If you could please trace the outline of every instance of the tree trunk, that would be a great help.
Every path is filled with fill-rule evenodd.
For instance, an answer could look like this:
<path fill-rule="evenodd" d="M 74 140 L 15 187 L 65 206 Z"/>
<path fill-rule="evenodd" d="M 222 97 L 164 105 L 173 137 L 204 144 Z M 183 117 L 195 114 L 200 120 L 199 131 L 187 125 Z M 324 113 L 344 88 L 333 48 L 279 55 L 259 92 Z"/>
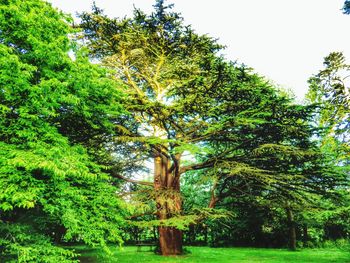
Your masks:
<path fill-rule="evenodd" d="M 307 224 L 304 224 L 303 227 L 303 246 L 306 247 L 307 247 L 308 237 L 308 228 Z"/>
<path fill-rule="evenodd" d="M 182 254 L 183 250 L 182 249 L 182 231 L 177 229 L 173 227 L 159 227 L 159 239 L 160 251 L 162 255 L 178 255 Z"/>
<path fill-rule="evenodd" d="M 209 203 L 208 207 L 211 208 L 215 208 L 216 204 L 219 199 L 213 195 L 212 196 Z"/>
<path fill-rule="evenodd" d="M 178 166 L 170 172 L 170 159 L 164 154 L 160 153 L 155 156 L 154 163 L 155 167 L 154 172 L 154 188 L 156 192 L 157 215 L 159 220 L 166 220 L 181 212 L 182 206 L 182 202 L 180 196 L 180 184 L 179 175 L 180 177 Z M 178 255 L 183 253 L 182 245 L 182 231 L 173 227 L 158 226 L 160 253 L 163 255 Z"/>
<path fill-rule="evenodd" d="M 286 209 L 286 210 L 288 222 L 289 232 L 289 249 L 292 250 L 296 250 L 296 229 L 293 212 L 288 206 Z"/>

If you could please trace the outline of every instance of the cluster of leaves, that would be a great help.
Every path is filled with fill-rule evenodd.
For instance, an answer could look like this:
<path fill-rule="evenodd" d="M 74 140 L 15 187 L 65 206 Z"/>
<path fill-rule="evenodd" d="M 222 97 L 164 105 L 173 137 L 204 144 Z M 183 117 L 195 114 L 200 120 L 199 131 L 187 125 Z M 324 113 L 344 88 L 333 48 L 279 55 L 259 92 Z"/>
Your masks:
<path fill-rule="evenodd" d="M 141 220 L 136 220 L 138 221 L 133 220 L 129 221 L 130 225 L 133 225 L 140 228 L 148 228 L 156 226 L 160 226 L 173 227 L 182 230 L 188 230 L 190 226 L 192 226 L 202 222 L 203 220 L 220 221 L 224 221 L 228 219 L 233 217 L 232 213 L 224 209 L 220 209 L 206 208 L 202 206 L 196 209 L 192 209 L 184 215 L 179 214 L 168 219 L 164 220 L 153 220 L 155 219 L 144 220 L 144 218 L 140 217 Z"/>
<path fill-rule="evenodd" d="M 79 262 L 77 259 L 78 255 L 72 251 L 53 245 L 49 239 L 41 234 L 33 232 L 33 228 L 24 224 L 4 223 L 0 225 L 0 234 L 4 237 L 0 239 L 0 245 L 5 248 L 2 250 L 3 256 L 0 258 L 6 262 L 55 262 L 59 261 L 65 263 Z M 15 257 L 11 255 L 17 255 Z"/>
<path fill-rule="evenodd" d="M 350 65 L 346 64 L 344 55 L 339 52 L 333 52 L 323 59 L 325 68 L 321 70 L 318 74 L 316 74 L 309 79 L 310 88 L 308 93 L 308 97 L 312 102 L 319 103 L 320 107 L 319 118 L 319 124 L 325 128 L 328 135 L 335 136 L 340 141 L 346 144 L 349 141 L 348 136 L 349 127 L 350 98 L 350 94 L 348 76 L 349 78 Z"/>
<path fill-rule="evenodd" d="M 113 120 L 122 110 L 117 100 L 120 96 L 117 85 L 105 77 L 106 71 L 88 62 L 86 52 L 70 41 L 67 35 L 73 32 L 69 25 L 70 19 L 42 1 L 1 0 L 0 5 L 0 115 L 0 210 L 0 262 L 3 258 L 20 262 L 68 262 L 76 257 L 75 253 L 58 247 L 53 244 L 63 241 L 82 241 L 91 245 L 103 245 L 108 241 L 122 243 L 118 227 L 123 224 L 123 204 L 115 195 L 116 188 L 112 179 L 102 172 L 100 164 L 104 162 L 107 150 L 102 146 L 113 133 Z M 75 55 L 74 60 L 68 55 L 69 49 Z"/>

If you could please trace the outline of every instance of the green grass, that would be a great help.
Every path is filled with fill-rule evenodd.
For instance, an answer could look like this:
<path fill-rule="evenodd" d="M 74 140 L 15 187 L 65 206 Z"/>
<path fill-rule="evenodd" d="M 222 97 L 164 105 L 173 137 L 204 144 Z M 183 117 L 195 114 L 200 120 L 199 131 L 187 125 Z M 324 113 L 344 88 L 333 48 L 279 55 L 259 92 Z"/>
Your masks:
<path fill-rule="evenodd" d="M 338 249 L 305 249 L 295 252 L 282 249 L 239 248 L 219 248 L 197 247 L 186 247 L 190 253 L 183 256 L 178 256 L 166 257 L 160 256 L 148 251 L 148 247 L 143 247 L 141 252 L 137 252 L 137 248 L 132 246 L 120 248 L 111 248 L 112 254 L 108 255 L 101 250 L 95 249 L 89 249 L 82 247 L 76 247 L 76 251 L 82 254 L 81 259 L 81 263 L 111 263 L 115 262 L 120 263 L 139 263 L 148 262 L 177 263 L 181 262 L 190 263 L 235 263 L 233 262 L 242 263 L 257 262 L 261 263 L 268 262 L 275 263 L 279 262 L 298 263 L 317 263 L 350 262 L 350 252 Z"/>

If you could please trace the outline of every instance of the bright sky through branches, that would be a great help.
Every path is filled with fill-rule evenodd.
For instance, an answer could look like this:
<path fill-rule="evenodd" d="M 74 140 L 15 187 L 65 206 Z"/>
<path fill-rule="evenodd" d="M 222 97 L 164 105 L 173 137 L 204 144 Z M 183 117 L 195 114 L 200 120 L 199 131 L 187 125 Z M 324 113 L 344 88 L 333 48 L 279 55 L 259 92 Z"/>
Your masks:
<path fill-rule="evenodd" d="M 307 79 L 313 74 L 318 72 L 322 66 L 323 58 L 333 51 L 343 51 L 348 61 L 350 57 L 350 37 L 348 31 L 350 24 L 350 15 L 343 15 L 341 9 L 345 0 L 296 0 L 292 1 L 282 0 L 219 0 L 215 1 L 203 0 L 168 0 L 168 3 L 175 3 L 174 10 L 182 13 L 186 24 L 190 24 L 197 32 L 206 34 L 219 39 L 219 43 L 228 46 L 224 52 L 226 58 L 230 60 L 236 60 L 253 68 L 259 73 L 279 84 L 286 89 L 291 89 L 298 98 L 302 99 L 307 90 Z M 155 0 L 96 0 L 97 6 L 101 7 L 109 16 L 116 17 L 128 16 L 132 13 L 133 5 L 147 12 L 151 12 Z M 84 0 L 48 0 L 55 6 L 68 13 L 73 13 L 90 10 L 92 1 Z"/>

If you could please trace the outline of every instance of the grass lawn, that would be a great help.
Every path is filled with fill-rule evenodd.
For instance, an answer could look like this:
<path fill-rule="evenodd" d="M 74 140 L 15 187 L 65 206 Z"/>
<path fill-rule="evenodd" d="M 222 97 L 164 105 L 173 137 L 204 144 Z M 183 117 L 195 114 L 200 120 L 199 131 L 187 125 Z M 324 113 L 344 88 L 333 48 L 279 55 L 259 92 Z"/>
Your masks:
<path fill-rule="evenodd" d="M 148 247 L 143 247 L 141 252 L 137 252 L 137 248 L 132 246 L 120 248 L 111 248 L 113 255 L 107 255 L 103 251 L 96 249 L 87 249 L 83 247 L 76 247 L 76 251 L 82 254 L 81 258 L 81 262 L 86 263 L 93 263 L 97 262 L 106 263 L 110 262 L 127 263 L 157 262 L 168 263 L 177 263 L 181 262 L 194 263 L 203 263 L 216 262 L 220 263 L 245 262 L 260 262 L 258 263 L 270 262 L 274 263 L 281 262 L 295 263 L 310 262 L 321 263 L 342 262 L 346 262 L 350 263 L 350 251 L 346 251 L 337 249 L 306 249 L 294 252 L 283 249 L 271 249 L 249 248 L 219 248 L 197 247 L 187 247 L 186 249 L 190 252 L 186 255 L 182 256 L 163 257 L 148 251 Z"/>

